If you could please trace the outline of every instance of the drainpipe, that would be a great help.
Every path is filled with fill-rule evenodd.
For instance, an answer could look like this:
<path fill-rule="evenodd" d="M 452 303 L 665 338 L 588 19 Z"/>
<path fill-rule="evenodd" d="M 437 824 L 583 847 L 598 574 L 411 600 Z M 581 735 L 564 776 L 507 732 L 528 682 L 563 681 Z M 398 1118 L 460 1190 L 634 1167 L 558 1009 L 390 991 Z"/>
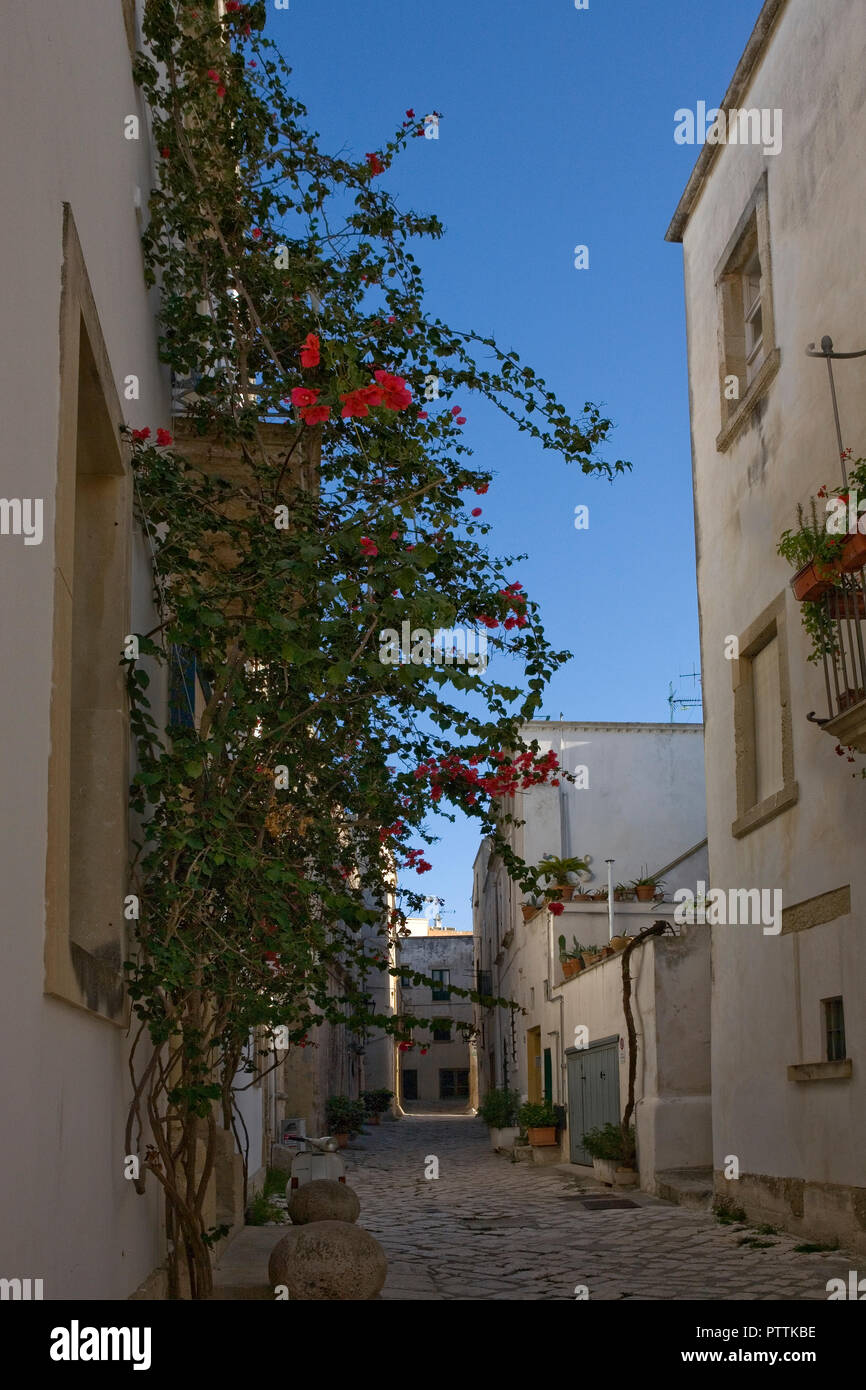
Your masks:
<path fill-rule="evenodd" d="M 615 859 L 605 859 L 608 866 L 608 907 L 609 929 L 609 941 L 613 939 L 614 933 L 614 904 L 612 878 L 612 867 Z"/>
<path fill-rule="evenodd" d="M 551 981 L 553 977 L 553 916 L 548 911 L 547 915 L 548 921 L 548 975 L 545 984 L 545 1002 L 559 1002 L 558 1062 L 559 1066 L 559 1078 L 557 1088 L 558 1098 L 556 1103 L 567 1107 L 566 1064 L 564 1042 L 564 999 L 562 994 L 554 994 L 551 989 Z"/>

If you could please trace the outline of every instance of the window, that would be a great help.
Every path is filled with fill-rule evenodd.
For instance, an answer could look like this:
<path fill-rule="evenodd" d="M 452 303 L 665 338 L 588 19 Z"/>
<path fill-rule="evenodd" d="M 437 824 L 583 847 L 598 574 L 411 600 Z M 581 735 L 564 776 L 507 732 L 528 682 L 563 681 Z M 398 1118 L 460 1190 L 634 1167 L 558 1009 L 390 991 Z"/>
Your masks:
<path fill-rule="evenodd" d="M 792 732 L 785 619 L 785 597 L 782 593 L 739 638 L 739 658 L 731 663 L 734 701 L 734 732 L 736 767 L 737 813 L 731 832 L 737 837 L 743 836 L 794 804 L 799 796 L 794 776 Z"/>
<path fill-rule="evenodd" d="M 445 1002 L 450 1001 L 450 969 L 432 969 L 431 978 L 433 982 L 432 991 L 432 1001 L 437 1002 Z"/>
<path fill-rule="evenodd" d="M 407 1101 L 416 1101 L 418 1098 L 418 1074 L 417 1069 L 404 1069 L 402 1073 L 403 1093 L 403 1099 Z"/>
<path fill-rule="evenodd" d="M 452 1037 L 450 1024 L 443 1024 L 438 1026 L 434 1026 L 432 1036 L 434 1042 L 450 1042 Z"/>
<path fill-rule="evenodd" d="M 846 1058 L 846 1046 L 843 1001 L 842 997 L 823 1000 L 826 1052 L 826 1060 L 831 1061 L 840 1061 Z"/>
<path fill-rule="evenodd" d="M 129 555 L 132 511 L 131 478 L 117 423 L 122 415 L 71 211 L 64 205 L 63 270 L 60 323 L 60 400 L 55 527 L 55 581 L 46 876 L 45 990 L 122 1026 L 125 1020 L 122 962 L 125 954 L 124 900 L 129 891 L 128 831 L 129 733 L 124 671 L 120 661 L 123 638 L 130 629 Z"/>
<path fill-rule="evenodd" d="M 440 1069 L 439 1073 L 440 1085 L 440 1099 L 448 1099 L 469 1098 L 469 1069 Z"/>
<path fill-rule="evenodd" d="M 719 313 L 721 408 L 722 428 L 716 442 L 719 450 L 724 451 L 736 436 L 770 383 L 779 365 L 779 352 L 775 345 L 766 182 L 763 178 L 740 220 L 716 269 L 716 288 Z"/>
<path fill-rule="evenodd" d="M 476 988 L 478 993 L 486 997 L 492 996 L 492 976 L 490 971 L 479 970 L 477 973 L 477 981 Z"/>

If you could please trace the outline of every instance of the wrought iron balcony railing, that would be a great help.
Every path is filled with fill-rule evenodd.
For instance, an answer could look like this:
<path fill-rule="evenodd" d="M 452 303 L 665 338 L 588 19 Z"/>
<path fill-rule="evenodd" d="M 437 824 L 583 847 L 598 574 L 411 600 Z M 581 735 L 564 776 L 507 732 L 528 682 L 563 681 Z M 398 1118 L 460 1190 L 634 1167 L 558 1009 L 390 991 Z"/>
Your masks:
<path fill-rule="evenodd" d="M 823 608 L 825 643 L 823 662 L 828 712 L 827 718 L 819 718 L 813 713 L 809 717 L 844 746 L 849 746 L 866 753 L 866 595 L 866 569 L 839 575 L 836 585 L 821 601 Z"/>

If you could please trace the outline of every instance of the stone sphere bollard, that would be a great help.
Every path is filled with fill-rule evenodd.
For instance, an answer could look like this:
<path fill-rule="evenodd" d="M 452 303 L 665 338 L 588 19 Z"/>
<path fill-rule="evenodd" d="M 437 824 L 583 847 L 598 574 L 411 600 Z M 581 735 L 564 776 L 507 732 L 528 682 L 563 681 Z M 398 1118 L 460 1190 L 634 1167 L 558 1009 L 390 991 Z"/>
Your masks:
<path fill-rule="evenodd" d="M 287 1265 L 302 1227 L 291 1227 L 281 1238 L 274 1247 L 271 1253 L 268 1266 L 268 1281 L 273 1288 L 279 1285 L 287 1286 Z"/>
<path fill-rule="evenodd" d="M 286 1284 L 291 1300 L 364 1301 L 375 1299 L 384 1285 L 387 1274 L 387 1262 L 384 1250 L 376 1240 L 362 1228 L 347 1222 L 327 1220 L 301 1226 L 287 1252 L 284 1268 L 285 1278 L 273 1281 Z"/>
<path fill-rule="evenodd" d="M 354 1190 L 344 1184 L 329 1179 L 318 1179 L 307 1183 L 291 1192 L 288 1204 L 288 1213 L 294 1225 L 304 1225 L 316 1222 L 327 1221 L 355 1222 L 360 1212 L 360 1201 Z"/>

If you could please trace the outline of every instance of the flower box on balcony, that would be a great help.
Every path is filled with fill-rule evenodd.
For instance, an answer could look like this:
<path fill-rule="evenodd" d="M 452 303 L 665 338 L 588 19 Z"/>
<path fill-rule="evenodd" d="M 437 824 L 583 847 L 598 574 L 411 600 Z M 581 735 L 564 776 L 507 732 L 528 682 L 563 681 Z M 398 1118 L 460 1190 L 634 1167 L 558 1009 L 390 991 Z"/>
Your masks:
<path fill-rule="evenodd" d="M 854 748 L 858 752 L 866 754 L 866 693 L 862 689 L 854 690 L 850 689 L 839 695 L 838 704 L 839 712 L 831 719 L 822 724 L 823 731 L 834 737 L 841 746 Z"/>
<path fill-rule="evenodd" d="M 802 567 L 792 578 L 791 585 L 795 597 L 799 602 L 816 601 L 836 587 L 835 582 L 836 572 L 833 567 L 819 562 L 812 561 Z"/>
<path fill-rule="evenodd" d="M 841 571 L 847 573 L 858 571 L 866 567 L 866 536 L 858 531 L 850 535 L 844 546 L 838 566 Z"/>

